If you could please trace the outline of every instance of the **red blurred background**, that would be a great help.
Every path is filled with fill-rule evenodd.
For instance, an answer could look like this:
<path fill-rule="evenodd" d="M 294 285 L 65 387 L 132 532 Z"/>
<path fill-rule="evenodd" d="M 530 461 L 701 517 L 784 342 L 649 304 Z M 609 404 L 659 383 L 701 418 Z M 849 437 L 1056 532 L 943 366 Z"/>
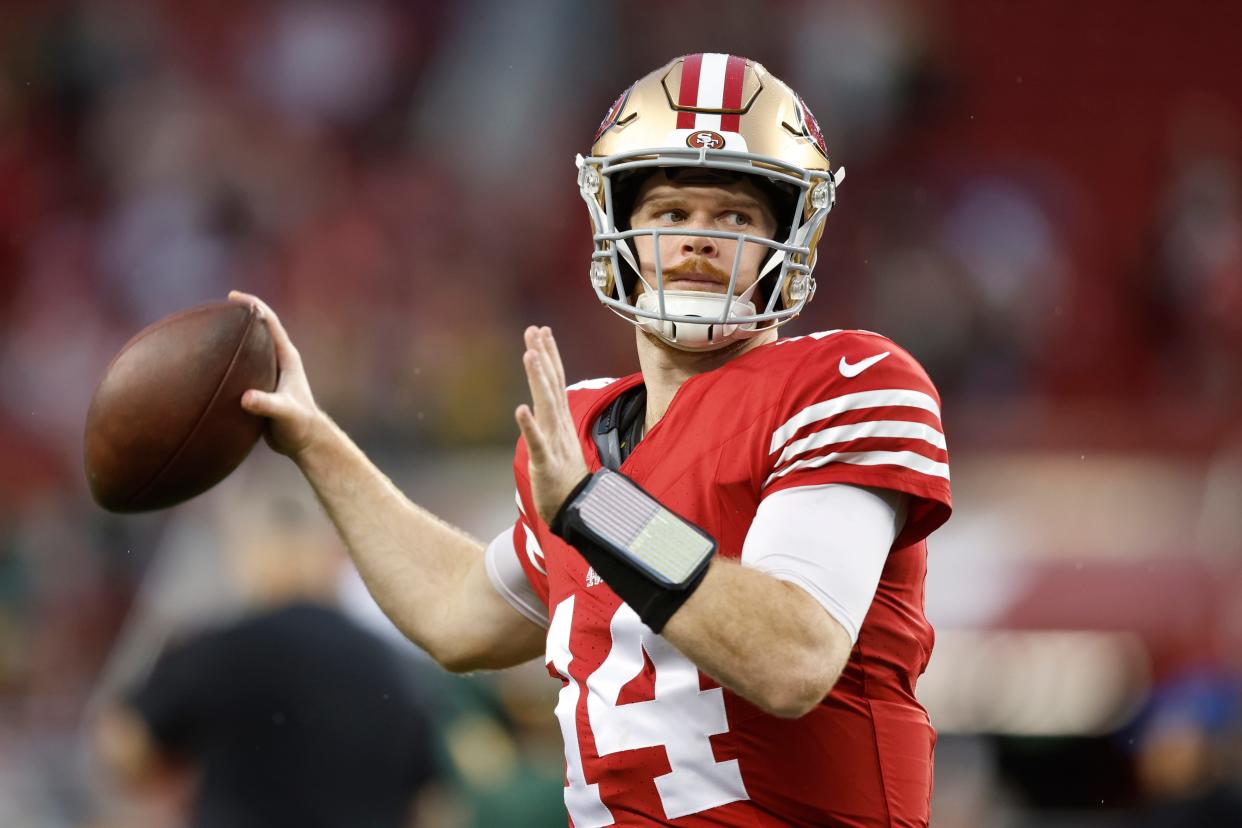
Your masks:
<path fill-rule="evenodd" d="M 922 693 L 941 731 L 935 825 L 1125 825 L 1169 799 L 1239 782 L 1236 684 L 1242 664 L 1242 265 L 1242 76 L 1233 50 L 1242 15 L 1237 3 L 1029 2 L 663 2 L 438 2 L 8 0 L 0 29 L 0 796 L 4 824 L 85 825 L 112 814 L 79 755 L 86 708 L 117 668 L 127 635 L 150 625 L 160 592 L 193 589 L 151 576 L 190 530 L 232 520 L 221 498 L 288 480 L 265 459 L 209 497 L 166 514 L 120 519 L 91 505 L 80 470 L 81 429 L 88 398 L 107 360 L 135 330 L 168 313 L 242 288 L 266 297 L 303 351 L 319 400 L 410 492 L 486 538 L 505 522 L 512 406 L 523 397 L 518 340 L 524 324 L 551 323 L 563 342 L 571 377 L 633 371 L 632 331 L 593 303 L 586 278 L 590 241 L 571 166 L 616 91 L 677 53 L 727 50 L 760 60 L 803 94 L 849 175 L 821 246 L 818 299 L 789 332 L 856 326 L 889 334 L 921 359 L 941 389 L 954 466 L 956 517 L 932 543 L 927 609 L 942 638 Z M 1178 788 L 1164 738 L 1170 718 L 1196 734 L 1206 770 Z M 466 773 L 453 791 L 463 825 L 485 813 Z M 485 693 L 509 692 L 485 677 Z"/>

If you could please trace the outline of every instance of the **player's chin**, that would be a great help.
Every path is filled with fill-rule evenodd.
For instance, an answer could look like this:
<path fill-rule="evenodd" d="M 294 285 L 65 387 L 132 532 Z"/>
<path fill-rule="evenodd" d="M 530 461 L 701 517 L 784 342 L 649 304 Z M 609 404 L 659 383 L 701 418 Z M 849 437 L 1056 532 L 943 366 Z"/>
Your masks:
<path fill-rule="evenodd" d="M 702 356 L 710 354 L 711 358 L 724 361 L 739 353 L 752 344 L 750 338 L 739 338 L 724 344 L 709 351 L 689 351 L 678 347 L 664 340 L 655 334 L 641 327 L 636 327 L 637 335 L 645 340 L 657 349 L 671 355 L 675 355 L 680 358 L 690 354 L 696 354 Z"/>

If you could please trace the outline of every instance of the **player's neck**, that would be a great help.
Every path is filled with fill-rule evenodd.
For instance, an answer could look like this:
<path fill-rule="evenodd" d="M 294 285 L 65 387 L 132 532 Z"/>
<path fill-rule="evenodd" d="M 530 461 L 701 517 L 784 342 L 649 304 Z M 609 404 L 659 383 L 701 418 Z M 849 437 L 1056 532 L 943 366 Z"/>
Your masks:
<path fill-rule="evenodd" d="M 775 340 L 777 336 L 775 329 L 712 351 L 695 352 L 679 350 L 638 328 L 637 333 L 637 347 L 640 366 L 647 391 L 646 430 L 650 430 L 664 415 L 681 385 L 691 377 L 716 369 L 747 352 Z"/>

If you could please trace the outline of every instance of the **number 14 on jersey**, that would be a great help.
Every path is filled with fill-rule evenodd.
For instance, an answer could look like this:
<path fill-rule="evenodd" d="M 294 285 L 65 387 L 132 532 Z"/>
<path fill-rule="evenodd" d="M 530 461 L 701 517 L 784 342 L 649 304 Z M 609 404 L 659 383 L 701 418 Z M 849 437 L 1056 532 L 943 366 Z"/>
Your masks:
<path fill-rule="evenodd" d="M 573 622 L 575 596 L 571 595 L 557 604 L 547 634 L 547 661 L 565 681 L 555 711 L 562 731 L 566 754 L 566 806 L 576 828 L 598 828 L 616 823 L 601 797 L 598 784 L 586 781 L 578 721 L 581 698 L 586 689 L 586 722 L 599 757 L 638 748 L 664 747 L 671 770 L 652 779 L 668 819 L 673 819 L 748 798 L 736 760 L 716 761 L 709 737 L 729 731 L 722 689 L 700 690 L 698 669 L 667 642 L 644 625 L 630 607 L 622 603 L 610 622 L 611 646 L 603 662 L 581 682 L 571 676 L 570 666 L 573 660 L 569 645 Z M 644 649 L 655 670 L 653 698 L 618 705 L 620 690 L 640 675 L 644 667 Z"/>

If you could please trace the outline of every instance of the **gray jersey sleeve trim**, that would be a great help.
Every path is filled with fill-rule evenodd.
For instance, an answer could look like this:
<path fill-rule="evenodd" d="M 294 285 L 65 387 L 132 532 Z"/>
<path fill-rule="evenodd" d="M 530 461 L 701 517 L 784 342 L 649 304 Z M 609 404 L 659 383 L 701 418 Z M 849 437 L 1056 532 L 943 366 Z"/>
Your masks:
<path fill-rule="evenodd" d="M 485 552 L 485 568 L 490 581 L 499 594 L 523 616 L 544 628 L 550 626 L 547 609 L 537 596 L 523 570 L 513 544 L 514 527 L 510 527 L 498 535 L 488 546 Z"/>

